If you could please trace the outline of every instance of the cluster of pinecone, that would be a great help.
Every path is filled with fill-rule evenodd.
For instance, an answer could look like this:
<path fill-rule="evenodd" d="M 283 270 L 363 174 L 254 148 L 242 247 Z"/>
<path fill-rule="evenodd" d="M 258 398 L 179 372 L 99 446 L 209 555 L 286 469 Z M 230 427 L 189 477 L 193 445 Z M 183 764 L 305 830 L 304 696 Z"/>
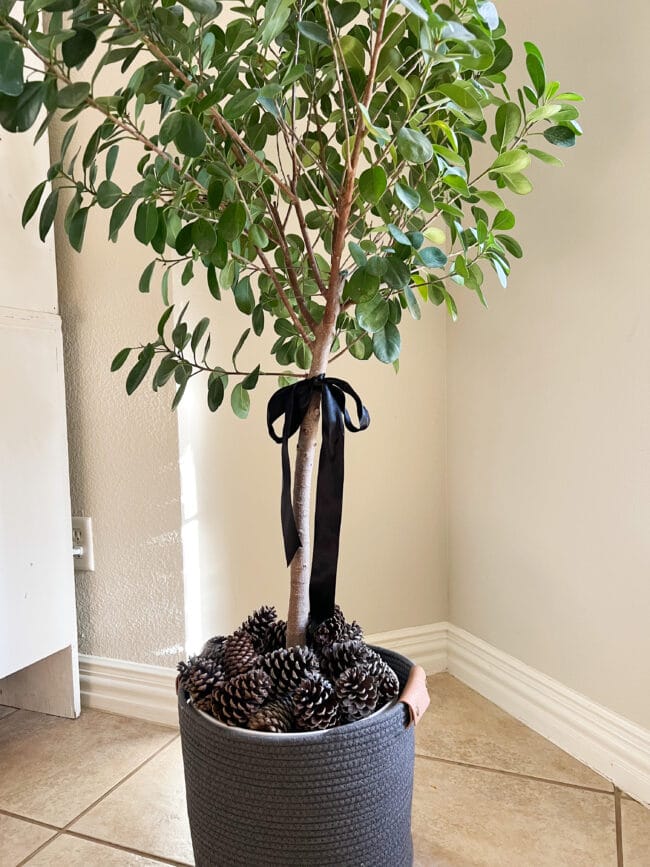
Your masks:
<path fill-rule="evenodd" d="M 310 731 L 326 729 L 366 717 L 398 695 L 399 683 L 395 674 L 379 655 L 364 643 L 362 630 L 356 621 L 347 622 L 337 605 L 334 615 L 308 632 L 308 646 L 286 647 L 286 623 L 278 619 L 274 607 L 265 606 L 252 614 L 231 636 L 217 636 L 207 642 L 199 655 L 179 664 L 177 684 L 185 689 L 195 706 L 228 725 L 268 732 Z"/>

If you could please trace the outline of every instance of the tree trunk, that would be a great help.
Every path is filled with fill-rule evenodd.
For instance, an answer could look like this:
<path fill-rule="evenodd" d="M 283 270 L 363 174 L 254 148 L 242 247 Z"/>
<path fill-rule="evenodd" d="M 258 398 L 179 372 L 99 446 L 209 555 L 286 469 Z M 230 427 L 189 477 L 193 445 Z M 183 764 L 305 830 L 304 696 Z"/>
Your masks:
<path fill-rule="evenodd" d="M 309 589 L 311 558 L 311 521 L 310 509 L 314 464 L 319 435 L 320 405 L 320 393 L 316 392 L 300 429 L 296 454 L 293 496 L 294 513 L 301 545 L 291 563 L 289 605 L 287 621 L 287 647 L 305 644 L 309 610 Z M 338 298 L 328 301 L 325 315 L 317 333 L 309 376 L 312 377 L 326 373 L 329 355 L 341 302 Z"/>

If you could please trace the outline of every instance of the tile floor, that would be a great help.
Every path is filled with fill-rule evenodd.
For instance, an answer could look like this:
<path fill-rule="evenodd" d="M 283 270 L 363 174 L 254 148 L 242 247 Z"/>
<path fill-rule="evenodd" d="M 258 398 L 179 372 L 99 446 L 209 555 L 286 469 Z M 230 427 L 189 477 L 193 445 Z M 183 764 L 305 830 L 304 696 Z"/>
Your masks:
<path fill-rule="evenodd" d="M 413 824 L 417 867 L 618 867 L 650 867 L 650 811 L 613 789 L 611 784 L 451 677 L 443 674 L 429 678 L 432 705 L 418 728 Z M 0 867 L 28 864 L 34 867 L 100 867 L 104 865 L 192 865 L 192 853 L 185 810 L 179 738 L 173 729 L 88 710 L 75 722 L 0 707 Z"/>

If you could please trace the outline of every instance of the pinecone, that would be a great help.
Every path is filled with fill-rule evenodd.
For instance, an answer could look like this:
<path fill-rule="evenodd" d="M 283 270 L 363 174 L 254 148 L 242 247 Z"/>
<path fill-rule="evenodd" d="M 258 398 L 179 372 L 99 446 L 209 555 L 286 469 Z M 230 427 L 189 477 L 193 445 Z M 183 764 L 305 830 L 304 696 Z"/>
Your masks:
<path fill-rule="evenodd" d="M 187 663 L 181 662 L 177 666 L 179 673 L 177 680 L 177 687 L 183 687 L 190 696 L 193 702 L 197 703 L 203 698 L 210 695 L 214 688 L 224 682 L 225 678 L 223 669 L 219 663 L 209 658 L 199 656 L 190 658 Z"/>
<path fill-rule="evenodd" d="M 278 693 L 285 693 L 293 689 L 308 675 L 318 669 L 318 661 L 313 652 L 304 646 L 296 646 L 286 649 L 279 649 L 267 654 L 260 659 L 260 668 L 270 676 Z"/>
<path fill-rule="evenodd" d="M 309 632 L 311 644 L 318 650 L 335 642 L 347 640 L 362 640 L 363 636 L 363 632 L 357 621 L 347 622 L 339 606 L 337 604 L 333 615 L 317 626 L 313 627 L 309 626 Z"/>
<path fill-rule="evenodd" d="M 384 661 L 380 656 L 373 651 L 370 651 L 370 657 L 364 664 L 365 667 L 375 680 L 378 690 L 378 699 L 377 706 L 380 707 L 398 696 L 400 692 L 400 685 L 396 674 Z"/>
<path fill-rule="evenodd" d="M 282 696 L 268 701 L 252 714 L 248 720 L 248 728 L 253 730 L 260 731 L 277 733 L 288 732 L 292 729 L 293 725 L 292 703 L 290 697 L 286 696 Z"/>
<path fill-rule="evenodd" d="M 224 644 L 226 639 L 226 636 L 214 636 L 205 643 L 201 651 L 200 656 L 213 659 L 217 661 L 222 661 L 223 657 Z"/>
<path fill-rule="evenodd" d="M 246 632 L 251 636 L 255 650 L 259 653 L 267 651 L 268 635 L 269 631 L 277 620 L 277 613 L 275 607 L 271 606 L 263 606 L 257 610 L 242 623 L 240 630 Z"/>
<path fill-rule="evenodd" d="M 248 671 L 257 666 L 258 658 L 251 635 L 240 629 L 225 639 L 223 647 L 223 668 L 228 679 Z"/>
<path fill-rule="evenodd" d="M 343 641 L 337 641 L 323 647 L 320 654 L 321 666 L 323 670 L 330 679 L 335 680 L 347 669 L 359 665 L 364 665 L 375 653 L 361 641 L 349 640 Z"/>
<path fill-rule="evenodd" d="M 336 725 L 339 719 L 339 703 L 334 688 L 330 682 L 321 677 L 305 678 L 293 693 L 293 709 L 296 727 L 300 730 L 306 731 L 327 729 Z"/>
<path fill-rule="evenodd" d="M 276 620 L 268 629 L 266 637 L 266 645 L 264 649 L 265 654 L 276 650 L 286 648 L 286 631 L 287 625 L 285 620 Z"/>
<path fill-rule="evenodd" d="M 259 709 L 271 693 L 273 686 L 271 679 L 266 673 L 258 670 L 251 670 L 238 675 L 227 681 L 213 692 L 212 703 L 212 709 L 213 715 L 226 724 L 233 726 L 244 726 L 252 714 Z"/>
<path fill-rule="evenodd" d="M 350 721 L 359 720 L 369 715 L 375 710 L 378 700 L 378 688 L 376 680 L 365 666 L 356 666 L 348 669 L 337 679 L 335 686 L 336 694 L 339 700 L 343 715 Z"/>

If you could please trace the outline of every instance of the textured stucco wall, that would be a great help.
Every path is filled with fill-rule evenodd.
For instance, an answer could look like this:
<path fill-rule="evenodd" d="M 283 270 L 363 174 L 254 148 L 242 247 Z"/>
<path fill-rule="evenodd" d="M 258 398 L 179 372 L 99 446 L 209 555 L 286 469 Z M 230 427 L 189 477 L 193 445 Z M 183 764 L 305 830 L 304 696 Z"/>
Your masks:
<path fill-rule="evenodd" d="M 184 634 L 182 555 L 180 537 L 180 497 L 176 417 L 169 412 L 168 394 L 156 395 L 146 386 L 129 398 L 124 389 L 125 371 L 111 375 L 109 365 L 118 348 L 148 341 L 154 334 L 161 307 L 159 295 L 141 296 L 137 290 L 138 277 L 151 256 L 132 236 L 128 226 L 116 246 L 109 242 L 106 213 L 94 208 L 90 215 L 82 254 L 71 250 L 59 221 L 57 225 L 57 261 L 60 305 L 64 335 L 68 415 L 72 513 L 94 518 L 95 573 L 77 573 L 77 597 L 80 653 L 171 666 L 182 653 Z M 120 183 L 119 165 L 115 178 Z"/>
<path fill-rule="evenodd" d="M 527 4 L 507 0 L 499 5 L 515 46 L 532 37 L 546 54 L 549 72 L 585 95 L 583 123 L 586 133 L 576 150 L 562 153 L 567 168 L 534 170 L 535 194 L 517 202 L 521 222 L 515 233 L 526 249 L 526 259 L 515 265 L 509 290 L 490 292 L 491 311 L 467 304 L 457 325 L 448 328 L 450 573 L 451 621 L 641 725 L 650 726 L 648 613 L 650 608 L 650 304 L 646 271 L 649 181 L 647 159 L 650 125 L 646 109 L 648 77 L 645 43 L 650 21 L 650 8 L 639 0 L 627 4 L 625 17 L 610 16 L 590 2 Z"/>

